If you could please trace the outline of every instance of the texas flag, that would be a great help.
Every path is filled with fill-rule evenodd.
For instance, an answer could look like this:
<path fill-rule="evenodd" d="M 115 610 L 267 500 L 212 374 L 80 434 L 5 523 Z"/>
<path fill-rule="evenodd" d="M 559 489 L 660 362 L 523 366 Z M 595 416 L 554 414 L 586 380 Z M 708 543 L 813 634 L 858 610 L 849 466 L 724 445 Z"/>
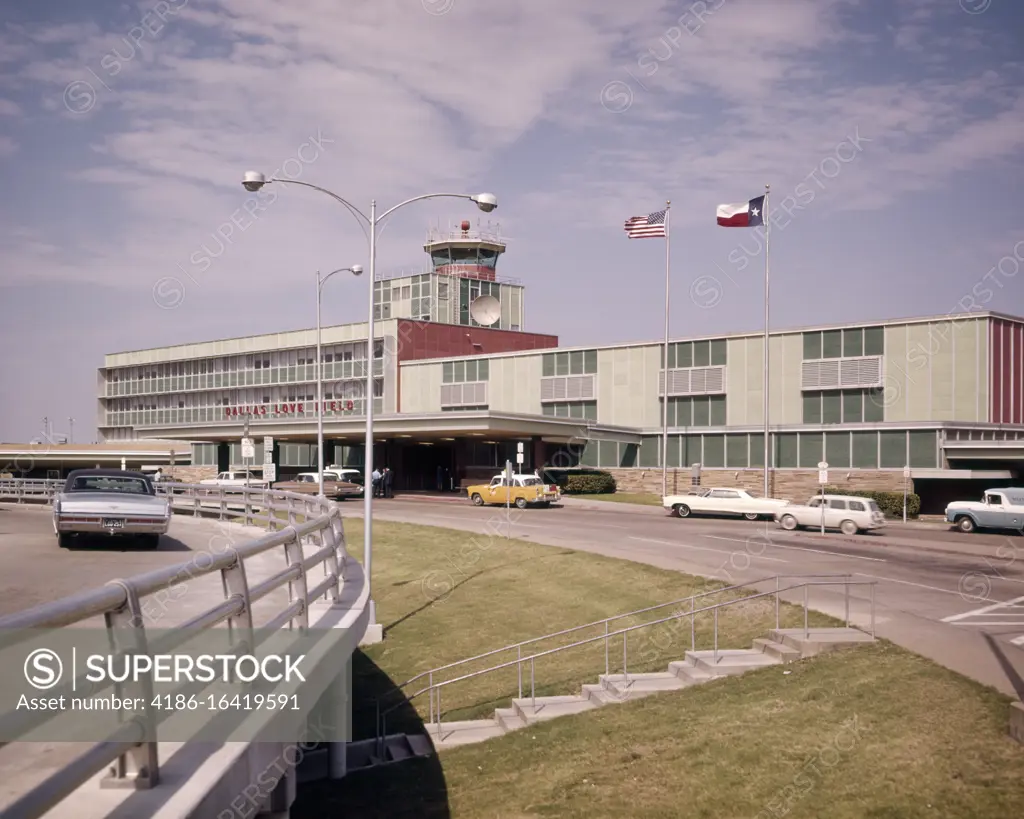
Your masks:
<path fill-rule="evenodd" d="M 717 207 L 717 226 L 732 227 L 751 227 L 763 225 L 763 208 L 765 195 L 751 200 L 747 203 L 737 204 L 725 204 Z"/>

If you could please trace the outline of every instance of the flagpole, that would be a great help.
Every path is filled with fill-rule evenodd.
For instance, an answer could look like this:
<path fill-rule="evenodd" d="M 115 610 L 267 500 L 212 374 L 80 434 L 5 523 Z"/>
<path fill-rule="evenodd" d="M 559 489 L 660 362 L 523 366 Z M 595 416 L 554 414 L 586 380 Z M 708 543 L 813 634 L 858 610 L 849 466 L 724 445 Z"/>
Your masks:
<path fill-rule="evenodd" d="M 663 412 L 662 447 L 662 497 L 667 496 L 667 453 L 668 431 L 668 378 L 670 311 L 669 306 L 670 294 L 670 200 L 667 199 L 665 217 L 666 249 L 665 293 L 663 371 L 663 395 L 662 408 Z"/>
<path fill-rule="evenodd" d="M 769 399 L 770 377 L 769 330 L 769 248 L 770 222 L 768 208 L 770 185 L 765 184 L 765 196 L 762 208 L 762 215 L 765 227 L 765 268 L 764 301 L 765 318 L 764 323 L 764 421 L 764 498 L 770 497 L 769 488 L 769 455 L 770 451 L 769 438 Z"/>

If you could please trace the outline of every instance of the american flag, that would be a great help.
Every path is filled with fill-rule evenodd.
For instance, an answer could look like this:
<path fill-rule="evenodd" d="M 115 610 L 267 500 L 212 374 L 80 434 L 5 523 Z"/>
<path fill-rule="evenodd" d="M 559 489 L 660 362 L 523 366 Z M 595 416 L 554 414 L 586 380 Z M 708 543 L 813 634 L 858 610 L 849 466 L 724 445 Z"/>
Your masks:
<path fill-rule="evenodd" d="M 645 216 L 638 216 L 628 219 L 624 224 L 625 230 L 629 238 L 639 238 L 666 237 L 666 211 L 662 210 Z"/>

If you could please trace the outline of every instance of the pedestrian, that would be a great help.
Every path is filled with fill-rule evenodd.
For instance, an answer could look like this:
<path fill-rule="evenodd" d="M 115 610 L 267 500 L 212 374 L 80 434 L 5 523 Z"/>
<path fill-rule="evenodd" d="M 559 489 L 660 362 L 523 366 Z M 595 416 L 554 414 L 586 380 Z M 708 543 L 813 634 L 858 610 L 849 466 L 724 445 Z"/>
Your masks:
<path fill-rule="evenodd" d="M 381 486 L 381 473 L 378 468 L 375 468 L 372 473 L 372 495 L 374 498 L 379 497 Z"/>
<path fill-rule="evenodd" d="M 444 484 L 444 470 L 442 466 L 438 464 L 436 471 L 436 477 L 437 491 L 442 493 L 445 489 Z"/>
<path fill-rule="evenodd" d="M 382 477 L 383 478 L 384 498 L 393 498 L 393 483 L 394 473 L 389 467 L 385 467 L 384 473 Z"/>

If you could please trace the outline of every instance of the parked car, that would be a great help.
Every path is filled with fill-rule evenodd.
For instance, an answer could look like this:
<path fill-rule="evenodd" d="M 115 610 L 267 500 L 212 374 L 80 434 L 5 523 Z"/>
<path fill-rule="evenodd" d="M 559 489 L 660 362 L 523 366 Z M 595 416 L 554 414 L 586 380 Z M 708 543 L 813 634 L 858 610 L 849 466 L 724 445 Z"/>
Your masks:
<path fill-rule="evenodd" d="M 365 494 L 362 487 L 351 482 L 334 480 L 329 477 L 334 474 L 324 470 L 324 496 L 330 499 L 340 501 L 348 498 L 361 497 Z M 319 485 L 318 472 L 299 473 L 292 481 L 280 481 L 273 484 L 274 489 L 284 491 L 315 495 L 319 494 Z"/>
<path fill-rule="evenodd" d="M 967 533 L 982 529 L 1007 529 L 1024 530 L 1024 488 L 1001 488 L 986 490 L 980 502 L 959 501 L 948 504 L 945 511 L 946 520 L 954 525 L 963 532 Z"/>
<path fill-rule="evenodd" d="M 802 527 L 813 528 L 821 528 L 823 518 L 825 529 L 838 529 L 846 535 L 853 535 L 865 531 L 881 528 L 885 526 L 884 515 L 875 501 L 869 498 L 837 495 L 819 495 L 812 497 L 805 505 L 791 504 L 782 507 L 776 514 L 776 519 L 783 529 L 791 531 Z M 826 506 L 823 512 L 822 503 Z"/>
<path fill-rule="evenodd" d="M 363 486 L 365 476 L 363 470 L 354 468 L 333 466 L 325 468 L 325 476 L 344 482 L 354 483 Z"/>
<path fill-rule="evenodd" d="M 226 471 L 220 473 L 214 478 L 202 479 L 199 485 L 212 486 L 237 487 L 267 488 L 268 482 L 251 472 L 243 471 Z"/>
<path fill-rule="evenodd" d="M 61 492 L 56 495 L 53 506 L 53 528 L 61 548 L 71 546 L 75 536 L 85 534 L 105 534 L 109 537 L 134 538 L 153 550 L 159 546 L 159 537 L 168 531 L 172 513 L 170 502 L 166 497 L 158 496 L 151 481 L 142 473 L 108 469 L 81 469 L 70 472 Z"/>
<path fill-rule="evenodd" d="M 546 484 L 538 475 L 513 474 L 511 486 L 503 473 L 494 477 L 488 485 L 472 485 L 467 488 L 467 495 L 475 505 L 496 504 L 506 505 L 510 503 L 521 509 L 531 506 L 546 507 L 561 500 L 561 496 L 558 486 L 554 484 Z"/>
<path fill-rule="evenodd" d="M 742 489 L 730 488 L 708 488 L 703 490 L 688 490 L 692 494 L 672 495 L 663 497 L 663 507 L 670 510 L 680 518 L 687 518 L 693 515 L 726 516 L 741 516 L 752 521 L 761 518 L 773 518 L 776 510 L 790 502 L 786 500 L 756 497 Z"/>

